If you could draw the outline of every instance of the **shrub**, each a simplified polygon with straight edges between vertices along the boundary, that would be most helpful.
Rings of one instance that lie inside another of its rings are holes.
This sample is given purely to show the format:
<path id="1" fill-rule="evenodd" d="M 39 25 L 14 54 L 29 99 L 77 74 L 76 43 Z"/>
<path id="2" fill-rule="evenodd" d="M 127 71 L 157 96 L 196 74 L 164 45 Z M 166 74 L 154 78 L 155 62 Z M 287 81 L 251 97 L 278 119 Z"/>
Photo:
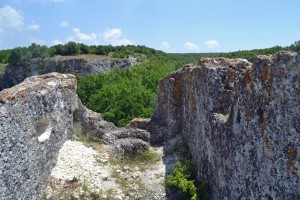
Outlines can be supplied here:
<path id="1" fill-rule="evenodd" d="M 196 180 L 196 175 L 197 173 L 195 164 L 190 160 L 187 160 L 183 165 L 181 162 L 177 162 L 171 174 L 167 176 L 167 180 L 166 182 L 167 186 L 172 186 L 178 188 L 181 192 L 181 198 L 195 200 L 204 200 L 208 199 L 208 195 L 206 189 L 207 185 L 205 181 L 200 182 Z"/>

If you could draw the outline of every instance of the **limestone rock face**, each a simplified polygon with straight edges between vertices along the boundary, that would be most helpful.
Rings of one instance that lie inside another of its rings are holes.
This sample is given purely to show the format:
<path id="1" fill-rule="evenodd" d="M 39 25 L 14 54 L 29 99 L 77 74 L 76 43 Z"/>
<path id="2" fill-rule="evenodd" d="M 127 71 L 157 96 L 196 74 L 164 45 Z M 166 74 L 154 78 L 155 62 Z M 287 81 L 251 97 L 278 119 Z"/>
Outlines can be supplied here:
<path id="1" fill-rule="evenodd" d="M 117 128 L 112 123 L 104 121 L 100 114 L 94 112 L 84 107 L 81 103 L 76 93 L 76 88 L 77 84 L 75 75 L 52 73 L 43 75 L 30 77 L 20 84 L 9 89 L 5 89 L 0 92 L 0 200 L 17 199 L 40 199 L 46 180 L 56 163 L 59 151 L 65 142 L 72 137 L 73 133 L 80 127 L 80 134 L 85 134 L 94 139 L 106 143 L 115 149 L 120 157 L 125 156 L 135 156 L 139 151 L 148 149 L 148 143 L 150 139 L 150 135 L 147 131 L 135 128 Z"/>
<path id="2" fill-rule="evenodd" d="M 60 149 L 65 141 L 70 138 L 73 131 L 73 114 L 79 107 L 76 91 L 76 78 L 72 75 L 66 75 L 55 73 L 44 75 L 30 77 L 20 84 L 12 88 L 4 90 L 0 92 L 0 185 L 0 199 L 39 199 L 44 186 L 44 182 L 55 165 L 59 149 Z"/>
<path id="3" fill-rule="evenodd" d="M 26 78 L 31 76 L 53 72 L 57 72 L 62 73 L 71 74 L 79 76 L 82 76 L 86 74 L 97 74 L 100 72 L 105 72 L 110 70 L 114 68 L 128 68 L 133 65 L 137 65 L 137 62 L 133 62 L 136 60 L 114 59 L 107 58 L 99 59 L 95 59 L 71 58 L 65 58 L 61 56 L 56 56 L 56 57 L 45 59 L 44 60 L 32 59 L 29 66 L 9 66 L 5 73 L 2 77 L 0 75 L 0 90 L 10 87 L 14 86 L 22 81 Z"/>
<path id="4" fill-rule="evenodd" d="M 182 134 L 198 167 L 200 178 L 208 181 L 212 199 L 300 199 L 300 75 L 300 54 L 282 52 L 272 56 L 266 56 L 258 57 L 253 64 L 241 59 L 203 59 L 198 63 L 188 66 L 166 77 L 159 82 L 157 107 L 150 123 L 156 130 L 158 134 L 167 140 Z"/>

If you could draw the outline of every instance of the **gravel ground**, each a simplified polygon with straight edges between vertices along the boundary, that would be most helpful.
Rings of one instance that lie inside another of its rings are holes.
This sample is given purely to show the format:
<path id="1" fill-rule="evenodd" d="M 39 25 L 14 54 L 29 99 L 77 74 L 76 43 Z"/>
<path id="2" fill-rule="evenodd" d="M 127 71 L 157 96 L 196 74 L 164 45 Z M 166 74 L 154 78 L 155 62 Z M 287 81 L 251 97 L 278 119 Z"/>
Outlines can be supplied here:
<path id="1" fill-rule="evenodd" d="M 133 163 L 125 163 L 114 161 L 114 154 L 111 148 L 102 144 L 95 143 L 88 147 L 79 141 L 70 141 L 65 143 L 59 153 L 57 164 L 53 170 L 49 178 L 47 187 L 44 194 L 44 199 L 131 199 L 166 199 L 165 182 L 166 165 L 163 163 L 174 163 L 174 158 L 163 156 L 163 147 L 151 148 L 151 151 L 156 153 L 161 159 L 154 163 L 149 164 L 145 163 L 137 163 L 136 167 Z"/>

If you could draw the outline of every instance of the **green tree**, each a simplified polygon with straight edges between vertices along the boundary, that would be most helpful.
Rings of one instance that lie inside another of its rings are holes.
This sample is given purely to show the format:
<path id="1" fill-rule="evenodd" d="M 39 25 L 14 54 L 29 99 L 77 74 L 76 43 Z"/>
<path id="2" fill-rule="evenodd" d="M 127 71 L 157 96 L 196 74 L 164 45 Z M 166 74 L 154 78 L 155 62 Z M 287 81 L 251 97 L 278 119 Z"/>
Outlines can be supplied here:
<path id="1" fill-rule="evenodd" d="M 32 58 L 44 58 L 48 55 L 47 54 L 48 47 L 44 45 L 43 46 L 33 43 L 32 42 L 31 46 L 28 47 L 28 49 L 31 53 L 32 54 Z"/>
<path id="2" fill-rule="evenodd" d="M 28 65 L 31 58 L 32 58 L 32 54 L 31 53 L 28 49 L 19 47 L 15 48 L 10 52 L 10 55 L 8 59 L 8 63 L 14 66 L 26 66 Z"/>
<path id="3" fill-rule="evenodd" d="M 89 51 L 89 47 L 86 45 L 82 43 L 80 44 L 79 45 L 79 49 L 81 54 L 86 54 L 91 53 Z"/>
<path id="4" fill-rule="evenodd" d="M 64 45 L 63 51 L 63 55 L 75 55 L 80 53 L 80 48 L 78 44 L 72 41 L 69 42 Z"/>
<path id="5" fill-rule="evenodd" d="M 1 50 L 0 53 L 0 63 L 8 63 L 8 60 L 11 53 L 11 50 Z"/>

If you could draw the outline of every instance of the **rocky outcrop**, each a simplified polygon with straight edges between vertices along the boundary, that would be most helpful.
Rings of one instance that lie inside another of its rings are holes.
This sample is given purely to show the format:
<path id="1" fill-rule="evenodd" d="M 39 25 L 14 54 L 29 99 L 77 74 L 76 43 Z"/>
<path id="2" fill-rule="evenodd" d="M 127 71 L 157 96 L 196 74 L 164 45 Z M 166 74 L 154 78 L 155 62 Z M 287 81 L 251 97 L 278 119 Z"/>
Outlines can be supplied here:
<path id="1" fill-rule="evenodd" d="M 133 65 L 137 65 L 136 59 L 131 56 L 129 60 L 123 59 L 115 59 L 107 58 L 95 59 L 75 57 L 71 57 L 55 56 L 57 57 L 42 59 L 32 59 L 28 66 L 8 66 L 4 74 L 0 76 L 0 90 L 11 87 L 21 82 L 26 78 L 31 76 L 53 72 L 57 72 L 67 74 L 72 74 L 78 76 L 82 76 L 86 74 L 97 74 L 101 72 L 105 72 L 110 70 L 114 68 L 128 68 Z"/>
<path id="2" fill-rule="evenodd" d="M 79 113 L 76 117 L 76 122 L 80 122 L 80 128 L 81 128 L 80 132 L 95 140 L 106 144 L 114 147 L 119 157 L 135 157 L 140 151 L 144 151 L 148 149 L 150 140 L 150 132 L 146 131 L 139 128 L 133 127 L 117 128 L 113 123 L 104 121 L 100 114 L 92 111 L 88 109 L 83 106 Z"/>
<path id="3" fill-rule="evenodd" d="M 148 132 L 143 130 L 130 128 L 117 128 L 111 123 L 104 121 L 99 114 L 85 108 L 81 103 L 76 93 L 76 88 L 77 84 L 75 75 L 52 73 L 43 75 L 30 77 L 20 84 L 7 90 L 0 91 L 0 199 L 40 199 L 43 190 L 45 186 L 45 182 L 56 162 L 59 150 L 63 146 L 64 142 L 71 138 L 74 133 L 76 123 L 82 129 L 83 133 L 93 138 L 109 145 L 115 149 L 119 156 L 134 156 L 137 152 L 147 149 L 150 136 Z"/>
<path id="4" fill-rule="evenodd" d="M 71 137 L 73 128 L 73 114 L 79 107 L 76 91 L 76 76 L 53 73 L 40 76 L 35 76 L 25 80 L 24 82 L 10 89 L 6 89 L 0 92 L 0 170 L 0 199 L 38 199 L 44 187 L 44 182 L 55 165 L 58 153 L 64 142 Z"/>
<path id="5" fill-rule="evenodd" d="M 158 93 L 158 99 L 155 112 L 150 123 L 156 138 L 162 138 L 168 140 L 182 134 L 198 167 L 199 173 L 199 178 L 207 180 L 209 184 L 211 199 L 300 199 L 300 75 L 300 54 L 282 52 L 272 56 L 266 56 L 258 57 L 253 64 L 241 59 L 203 59 L 198 63 L 186 66 L 181 70 L 171 74 L 159 82 Z"/>

